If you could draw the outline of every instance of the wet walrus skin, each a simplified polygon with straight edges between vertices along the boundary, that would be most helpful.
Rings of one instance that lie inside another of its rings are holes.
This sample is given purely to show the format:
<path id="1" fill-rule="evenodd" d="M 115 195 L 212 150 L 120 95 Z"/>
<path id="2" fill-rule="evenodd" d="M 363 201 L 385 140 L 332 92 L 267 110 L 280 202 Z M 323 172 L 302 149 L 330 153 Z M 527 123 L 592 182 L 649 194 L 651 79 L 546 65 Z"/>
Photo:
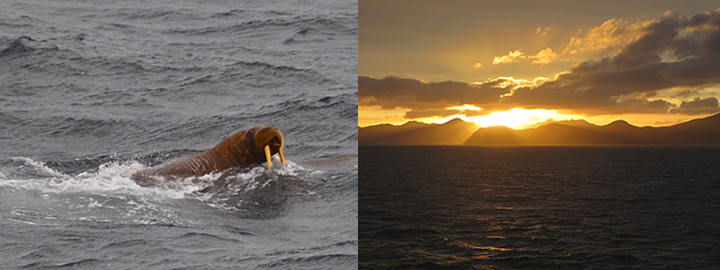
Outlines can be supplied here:
<path id="1" fill-rule="evenodd" d="M 256 126 L 251 129 L 237 132 L 224 140 L 214 147 L 202 153 L 183 157 L 165 162 L 157 166 L 140 171 L 130 177 L 141 186 L 151 186 L 166 180 L 170 180 L 196 176 L 202 176 L 214 172 L 220 172 L 232 168 L 240 168 L 266 162 L 271 169 L 271 156 L 278 153 L 282 163 L 286 163 L 281 149 L 284 141 L 282 134 L 277 128 L 269 126 Z"/>

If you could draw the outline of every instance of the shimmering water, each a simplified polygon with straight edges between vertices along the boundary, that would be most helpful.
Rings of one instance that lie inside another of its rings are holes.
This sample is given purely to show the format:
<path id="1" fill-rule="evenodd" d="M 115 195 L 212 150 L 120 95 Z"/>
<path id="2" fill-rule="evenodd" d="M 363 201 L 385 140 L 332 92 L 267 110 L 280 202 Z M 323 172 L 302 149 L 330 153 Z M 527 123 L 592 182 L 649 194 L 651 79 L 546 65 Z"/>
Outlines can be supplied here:
<path id="1" fill-rule="evenodd" d="M 717 229 L 720 216 L 720 147 L 516 147 L 500 148 L 435 146 L 360 146 L 360 269 L 716 269 L 720 262 L 720 234 Z"/>
<path id="2" fill-rule="evenodd" d="M 357 262 L 357 1 L 197 1 L 193 0 L 151 1 L 29 1 L 1 1 L 0 6 L 0 228 L 0 269 L 355 269 Z M 207 186 L 188 182 L 166 187 L 142 188 L 128 178 L 132 173 L 165 160 L 206 150 L 234 132 L 258 125 L 274 125 L 284 133 L 287 167 L 276 161 L 270 174 L 261 166 L 231 175 L 232 183 L 207 193 Z"/>

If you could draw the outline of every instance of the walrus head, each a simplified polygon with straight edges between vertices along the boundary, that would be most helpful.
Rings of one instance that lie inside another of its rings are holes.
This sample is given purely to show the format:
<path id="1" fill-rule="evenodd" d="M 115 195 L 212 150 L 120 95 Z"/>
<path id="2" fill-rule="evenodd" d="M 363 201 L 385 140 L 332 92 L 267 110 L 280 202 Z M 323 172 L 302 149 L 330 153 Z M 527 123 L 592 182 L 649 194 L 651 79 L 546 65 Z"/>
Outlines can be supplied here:
<path id="1" fill-rule="evenodd" d="M 269 171 L 272 167 L 271 156 L 277 153 L 279 156 L 282 163 L 286 164 L 284 156 L 282 152 L 282 147 L 284 142 L 282 133 L 277 128 L 270 126 L 257 126 L 247 131 L 246 136 L 252 137 L 253 145 L 256 151 L 260 151 L 264 152 Z"/>

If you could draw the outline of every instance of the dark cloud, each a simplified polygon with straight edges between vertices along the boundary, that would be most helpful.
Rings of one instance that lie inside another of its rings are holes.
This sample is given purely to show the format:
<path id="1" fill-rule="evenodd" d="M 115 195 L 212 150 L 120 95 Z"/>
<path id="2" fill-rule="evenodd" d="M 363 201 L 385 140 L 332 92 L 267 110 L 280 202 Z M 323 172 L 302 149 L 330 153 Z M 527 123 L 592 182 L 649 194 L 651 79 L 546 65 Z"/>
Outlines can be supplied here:
<path id="1" fill-rule="evenodd" d="M 659 72 L 658 77 L 671 83 L 678 85 L 689 86 L 714 84 L 715 83 L 720 83 L 720 55 L 712 55 L 710 56 L 689 58 L 669 64 Z"/>
<path id="2" fill-rule="evenodd" d="M 692 115 L 697 114 L 706 114 L 715 113 L 720 111 L 718 99 L 714 97 L 710 97 L 708 98 L 696 98 L 690 101 L 686 101 L 682 102 L 680 106 L 671 110 L 670 112 L 673 113 Z"/>
<path id="3" fill-rule="evenodd" d="M 661 99 L 650 100 L 645 98 L 655 97 L 657 91 L 676 87 L 701 89 L 706 86 L 720 84 L 720 9 L 696 15 L 688 19 L 671 12 L 642 26 L 637 38 L 621 47 L 615 55 L 595 61 L 581 61 L 570 70 L 554 79 L 536 86 L 521 86 L 510 80 L 496 80 L 477 85 L 458 82 L 427 83 L 416 80 L 391 77 L 376 79 L 365 77 L 359 77 L 359 91 L 360 105 L 379 105 L 386 109 L 403 108 L 411 109 L 406 118 L 451 115 L 458 112 L 444 109 L 448 107 L 466 104 L 484 108 L 484 112 L 515 107 L 530 109 L 553 109 L 589 115 L 639 113 L 667 113 L 696 114 L 718 112 L 717 99 L 713 97 L 683 102 L 678 106 Z M 671 61 L 663 61 L 661 55 L 676 57 Z"/>
<path id="4" fill-rule="evenodd" d="M 714 39 L 720 36 L 720 9 L 712 13 L 704 13 L 697 18 L 692 19 L 678 18 L 676 14 L 667 14 L 646 26 L 640 31 L 642 35 L 625 46 L 613 57 L 606 57 L 598 61 L 584 61 L 577 64 L 567 73 L 560 75 L 557 79 L 534 88 L 520 88 L 505 102 L 524 107 L 543 107 L 557 109 L 567 109 L 587 114 L 658 113 L 666 113 L 674 106 L 665 100 L 648 101 L 627 98 L 640 95 L 653 96 L 653 92 L 680 86 L 702 86 L 720 83 L 720 43 Z M 669 53 L 677 57 L 677 61 L 663 61 L 660 54 Z"/>
<path id="5" fill-rule="evenodd" d="M 448 116 L 453 114 L 441 114 L 440 112 L 446 108 L 466 104 L 481 104 L 485 106 L 497 102 L 501 95 L 509 93 L 510 89 L 502 86 L 507 80 L 501 79 L 477 85 L 451 81 L 441 82 L 432 82 L 428 83 L 413 79 L 393 77 L 378 79 L 360 76 L 358 80 L 359 105 L 370 106 L 380 106 L 385 109 L 407 108 L 417 111 L 410 116 L 428 115 L 432 111 L 437 112 L 436 116 L 444 115 Z"/>

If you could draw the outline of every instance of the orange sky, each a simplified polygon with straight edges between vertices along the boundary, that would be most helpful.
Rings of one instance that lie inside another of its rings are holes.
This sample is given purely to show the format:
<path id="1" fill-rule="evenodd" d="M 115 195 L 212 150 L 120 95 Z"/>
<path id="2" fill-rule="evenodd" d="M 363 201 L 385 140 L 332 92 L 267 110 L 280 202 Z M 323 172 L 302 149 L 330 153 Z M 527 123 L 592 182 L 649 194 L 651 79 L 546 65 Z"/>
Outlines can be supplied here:
<path id="1" fill-rule="evenodd" d="M 637 126 L 663 126 L 719 113 L 720 79 L 720 6 L 716 1 L 555 1 L 385 1 L 364 1 L 359 2 L 359 127 L 385 123 L 401 124 L 411 120 L 427 122 L 443 122 L 456 117 L 484 126 L 503 125 L 515 128 L 527 128 L 548 120 L 584 119 L 595 124 L 606 124 L 617 119 L 624 119 Z"/>

